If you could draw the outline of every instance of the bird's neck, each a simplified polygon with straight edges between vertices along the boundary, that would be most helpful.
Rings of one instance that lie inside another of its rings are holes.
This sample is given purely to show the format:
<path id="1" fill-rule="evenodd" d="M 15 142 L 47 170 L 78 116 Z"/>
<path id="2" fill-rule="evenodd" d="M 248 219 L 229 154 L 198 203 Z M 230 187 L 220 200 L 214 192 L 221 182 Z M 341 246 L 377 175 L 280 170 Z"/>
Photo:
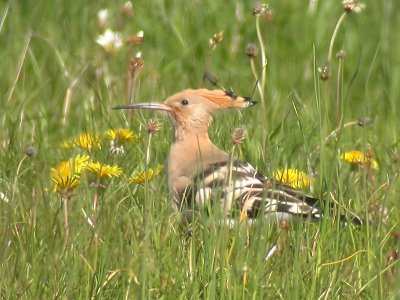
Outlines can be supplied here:
<path id="1" fill-rule="evenodd" d="M 207 130 L 186 131 L 181 128 L 175 128 L 175 139 L 170 151 L 168 163 L 168 179 L 172 194 L 176 197 L 176 193 L 184 191 L 186 187 L 190 185 L 192 178 L 215 163 L 226 162 L 229 160 L 229 154 L 220 149 L 210 141 Z"/>
<path id="2" fill-rule="evenodd" d="M 170 156 L 173 156 L 174 161 L 183 161 L 187 164 L 196 163 L 201 163 L 206 165 L 212 163 L 218 162 L 229 159 L 229 155 L 224 151 L 219 148 L 210 141 L 208 134 L 207 127 L 205 127 L 204 130 L 193 130 L 189 131 L 180 129 L 175 129 L 175 136 L 173 144 L 171 150 Z"/>
<path id="3" fill-rule="evenodd" d="M 178 143 L 180 142 L 184 143 L 190 141 L 194 139 L 198 140 L 200 139 L 204 142 L 209 141 L 207 142 L 211 143 L 208 137 L 208 131 L 210 122 L 206 123 L 207 122 L 202 122 L 198 124 L 185 124 L 184 122 L 180 122 L 179 124 L 174 123 L 174 143 Z"/>

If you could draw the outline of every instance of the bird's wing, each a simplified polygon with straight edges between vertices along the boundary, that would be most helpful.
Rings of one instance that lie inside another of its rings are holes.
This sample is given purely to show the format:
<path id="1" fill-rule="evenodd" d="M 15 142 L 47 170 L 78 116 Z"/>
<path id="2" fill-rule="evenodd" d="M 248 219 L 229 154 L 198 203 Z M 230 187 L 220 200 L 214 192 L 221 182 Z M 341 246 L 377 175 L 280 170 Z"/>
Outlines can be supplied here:
<path id="1" fill-rule="evenodd" d="M 193 185 L 188 188 L 185 193 L 186 201 L 200 207 L 215 205 L 215 201 L 220 200 L 222 210 L 227 216 L 232 217 L 237 213 L 244 214 L 251 219 L 256 218 L 261 212 L 268 218 L 273 217 L 283 220 L 289 220 L 296 216 L 318 219 L 321 217 L 320 211 L 316 208 L 317 199 L 298 190 L 292 188 L 279 182 L 265 177 L 246 162 L 234 161 L 233 163 L 227 162 L 214 164 L 209 166 L 200 174 L 194 178 Z"/>

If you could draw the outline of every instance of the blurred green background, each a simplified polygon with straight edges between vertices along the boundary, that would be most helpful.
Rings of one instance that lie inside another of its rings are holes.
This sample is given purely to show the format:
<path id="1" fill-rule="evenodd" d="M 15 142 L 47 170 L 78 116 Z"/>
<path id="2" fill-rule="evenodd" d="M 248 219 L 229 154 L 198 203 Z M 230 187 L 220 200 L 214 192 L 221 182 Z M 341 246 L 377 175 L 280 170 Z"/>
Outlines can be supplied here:
<path id="1" fill-rule="evenodd" d="M 264 104 L 256 90 L 252 98 L 260 103 L 252 109 L 217 116 L 210 132 L 215 143 L 226 150 L 231 149 L 231 133 L 233 128 L 245 125 L 249 134 L 241 149 L 242 157 L 268 176 L 277 168 L 298 168 L 315 177 L 315 193 L 323 202 L 334 198 L 344 211 L 351 210 L 367 221 L 361 228 L 343 227 L 329 219 L 319 224 L 301 224 L 288 230 L 260 223 L 250 229 L 241 227 L 231 230 L 217 226 L 206 226 L 201 222 L 192 224 L 190 237 L 171 207 L 163 175 L 144 185 L 127 184 L 127 178 L 144 168 L 147 136 L 144 128 L 149 118 L 158 117 L 163 125 L 151 143 L 151 166 L 164 165 L 172 137 L 171 126 L 167 119 L 149 112 L 134 114 L 112 111 L 110 107 L 127 102 L 127 71 L 129 59 L 140 52 L 145 64 L 135 82 L 134 101 L 160 101 L 180 90 L 200 87 L 207 62 L 210 58 L 209 70 L 219 78 L 219 83 L 243 96 L 252 96 L 255 81 L 245 49 L 250 42 L 259 46 L 253 10 L 255 3 L 247 1 L 132 1 L 132 16 L 120 13 L 125 1 L 39 1 L 4 1 L 0 3 L 0 124 L 0 191 L 4 196 L 0 204 L 0 251 L 2 259 L 0 293 L 2 299 L 64 299 L 207 298 L 390 299 L 400 298 L 398 261 L 393 263 L 390 259 L 398 249 L 399 212 L 398 197 L 400 62 L 400 5 L 397 0 L 367 1 L 363 12 L 347 14 L 335 41 L 329 81 L 320 81 L 318 70 L 326 61 L 332 34 L 343 10 L 341 1 L 268 1 L 273 18 L 259 21 L 267 58 Z M 101 150 L 90 155 L 104 162 L 123 166 L 123 177 L 108 182 L 106 189 L 101 192 L 95 227 L 89 226 L 83 212 L 90 214 L 94 191 L 89 181 L 83 182 L 70 202 L 71 238 L 65 243 L 61 196 L 52 191 L 51 168 L 80 151 L 75 149 L 63 149 L 60 144 L 83 132 L 103 135 L 105 130 L 127 126 L 141 136 L 141 142 L 129 145 L 123 157 L 113 157 L 108 154 L 106 142 Z M 104 30 L 99 25 L 97 14 L 100 9 L 108 9 L 108 28 L 121 33 L 123 40 L 143 29 L 144 39 L 140 45 L 123 45 L 116 53 L 107 54 L 95 41 Z M 323 140 L 337 127 L 336 110 L 338 62 L 335 54 L 341 50 L 345 51 L 340 97 L 344 124 L 365 116 L 373 120 L 371 125 L 339 128 L 337 139 Z M 337 159 L 340 154 L 352 150 L 369 151 L 379 164 L 379 170 L 354 169 Z M 280 249 L 272 261 L 263 261 L 268 248 L 277 243 Z M 222 30 L 225 39 L 210 51 L 209 39 Z M 37 153 L 32 157 L 24 155 L 29 146 Z M 257 70 L 262 73 L 259 54 L 255 59 Z M 144 221 L 146 206 L 149 210 L 148 220 Z M 206 81 L 204 87 L 215 88 Z M 65 115 L 66 99 L 70 101 Z"/>

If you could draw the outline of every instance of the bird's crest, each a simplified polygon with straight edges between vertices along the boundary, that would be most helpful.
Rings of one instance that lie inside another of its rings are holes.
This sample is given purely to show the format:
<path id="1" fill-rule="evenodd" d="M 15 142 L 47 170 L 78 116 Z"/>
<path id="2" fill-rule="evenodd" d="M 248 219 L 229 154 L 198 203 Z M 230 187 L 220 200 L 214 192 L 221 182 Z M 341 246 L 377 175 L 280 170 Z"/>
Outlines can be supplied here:
<path id="1" fill-rule="evenodd" d="M 235 95 L 232 90 L 227 91 L 221 90 L 195 89 L 197 90 L 189 90 L 194 95 L 200 96 L 206 98 L 222 108 L 243 108 L 252 106 L 256 103 L 247 98 Z"/>

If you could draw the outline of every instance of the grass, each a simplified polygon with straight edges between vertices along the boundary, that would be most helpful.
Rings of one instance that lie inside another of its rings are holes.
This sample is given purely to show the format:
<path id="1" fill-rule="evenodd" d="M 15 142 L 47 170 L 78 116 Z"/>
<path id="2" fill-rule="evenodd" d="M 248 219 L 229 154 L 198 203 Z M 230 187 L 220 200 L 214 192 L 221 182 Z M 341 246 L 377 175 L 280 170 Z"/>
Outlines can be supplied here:
<path id="1" fill-rule="evenodd" d="M 201 217 L 191 225 L 183 226 L 179 216 L 172 208 L 163 176 L 155 176 L 153 180 L 140 185 L 127 183 L 129 177 L 145 168 L 148 136 L 144 128 L 148 119 L 156 116 L 148 112 L 126 115 L 110 108 L 126 102 L 125 80 L 128 58 L 141 51 L 145 65 L 136 79 L 135 101 L 160 100 L 182 89 L 199 87 L 210 51 L 208 41 L 213 34 L 224 29 L 224 39 L 212 52 L 210 69 L 225 87 L 232 87 L 240 95 L 251 95 L 255 81 L 246 52 L 247 43 L 258 44 L 255 18 L 251 13 L 253 4 L 242 1 L 134 1 L 132 18 L 122 18 L 119 11 L 123 2 L 69 2 L 42 0 L 38 1 L 9 1 L 0 4 L 0 58 L 2 62 L 0 77 L 1 125 L 0 140 L 1 150 L 0 191 L 8 201 L 0 201 L 0 251 L 1 255 L 0 294 L 2 299 L 62 298 L 67 299 L 197 298 L 368 299 L 394 299 L 400 297 L 399 261 L 388 262 L 388 256 L 399 248 L 399 242 L 392 233 L 399 231 L 398 187 L 399 141 L 398 116 L 400 39 L 398 35 L 400 7 L 395 0 L 368 2 L 363 13 L 347 15 L 335 39 L 329 80 L 322 82 L 317 71 L 327 59 L 332 33 L 343 11 L 340 1 L 316 1 L 315 11 L 304 1 L 269 1 L 274 15 L 271 22 L 260 21 L 260 28 L 268 61 L 263 89 L 265 102 L 240 114 L 233 112 L 218 116 L 210 132 L 212 139 L 224 149 L 232 149 L 231 132 L 236 127 L 247 126 L 248 137 L 241 147 L 243 157 L 268 176 L 277 168 L 291 167 L 315 173 L 315 193 L 324 204 L 333 197 L 342 211 L 352 210 L 366 221 L 362 227 L 342 226 L 331 217 L 318 223 L 301 223 L 288 228 L 260 223 L 252 227 L 241 226 L 231 229 L 216 225 L 217 220 Z M 124 156 L 108 155 L 108 142 L 104 142 L 102 149 L 88 152 L 92 159 L 121 166 L 124 174 L 120 177 L 104 181 L 105 189 L 93 188 L 93 177 L 85 176 L 68 203 L 70 235 L 67 241 L 64 225 L 63 198 L 52 190 L 51 171 L 59 162 L 84 151 L 76 149 L 63 149 L 59 144 L 84 132 L 103 135 L 106 130 L 128 126 L 142 137 L 138 143 L 126 143 Z M 100 32 L 96 17 L 97 11 L 108 7 L 110 14 L 110 27 L 126 36 L 143 30 L 145 35 L 141 46 L 124 46 L 113 55 L 107 55 L 95 41 Z M 169 122 L 163 119 L 161 129 L 151 139 L 150 168 L 164 164 L 172 137 Z M 340 154 L 351 150 L 372 151 L 380 170 L 354 169 L 337 159 Z M 337 126 L 337 78 L 342 121 L 336 139 L 324 140 Z M 341 125 L 367 116 L 373 123 L 367 127 Z M 340 49 L 346 52 L 340 76 L 335 55 Z M 280 249 L 266 262 L 265 255 L 274 244 Z M 92 201 L 96 194 L 99 201 L 98 209 L 92 212 Z M 66 98 L 70 102 L 68 114 L 64 113 Z M 255 61 L 261 75 L 260 54 Z M 94 228 L 87 223 L 87 216 L 95 222 Z M 257 89 L 253 99 L 262 102 Z"/>

